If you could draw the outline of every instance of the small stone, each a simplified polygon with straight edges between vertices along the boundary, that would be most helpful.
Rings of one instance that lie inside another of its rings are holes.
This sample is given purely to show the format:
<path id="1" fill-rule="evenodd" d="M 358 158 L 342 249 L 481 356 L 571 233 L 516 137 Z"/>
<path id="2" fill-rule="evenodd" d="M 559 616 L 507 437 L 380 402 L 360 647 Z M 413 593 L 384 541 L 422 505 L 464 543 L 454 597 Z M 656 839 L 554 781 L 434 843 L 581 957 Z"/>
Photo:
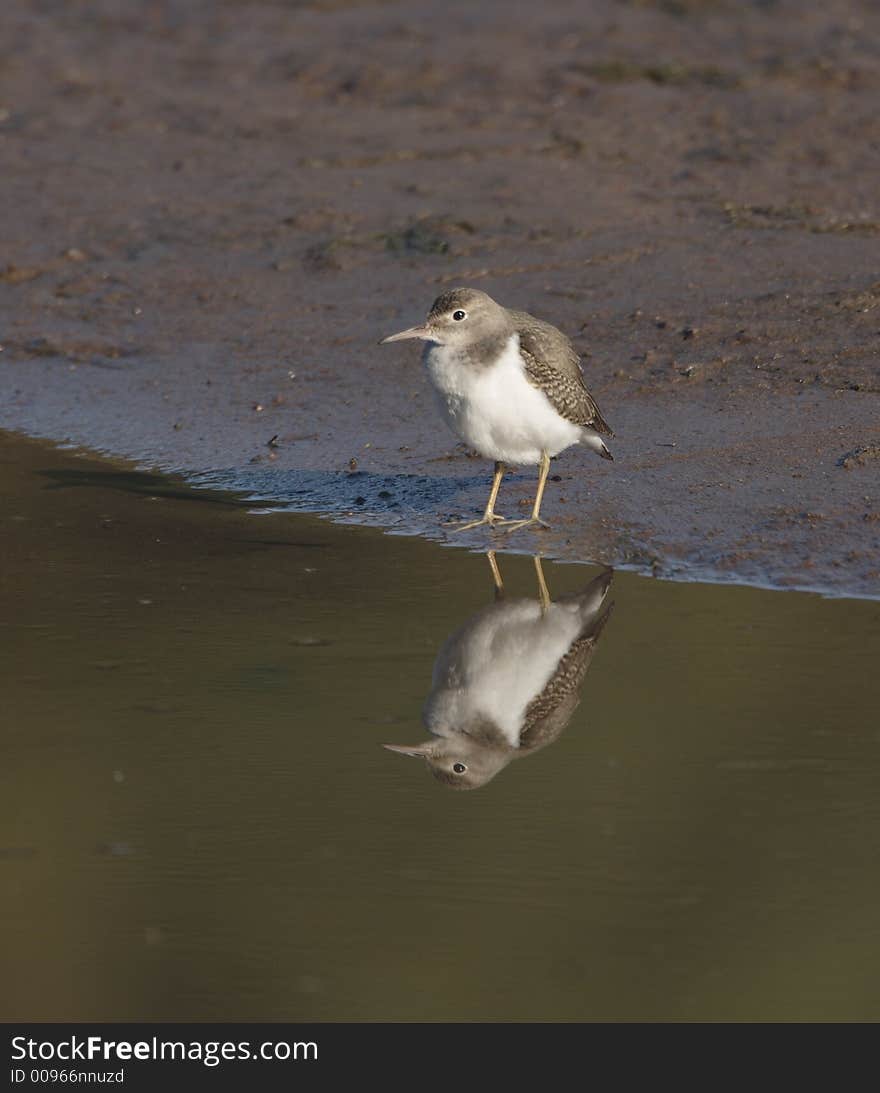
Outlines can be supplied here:
<path id="1" fill-rule="evenodd" d="M 12 265 L 7 265 L 4 270 L 0 271 L 0 280 L 10 284 L 18 284 L 33 280 L 41 276 L 43 271 L 36 267 L 19 267 Z"/>

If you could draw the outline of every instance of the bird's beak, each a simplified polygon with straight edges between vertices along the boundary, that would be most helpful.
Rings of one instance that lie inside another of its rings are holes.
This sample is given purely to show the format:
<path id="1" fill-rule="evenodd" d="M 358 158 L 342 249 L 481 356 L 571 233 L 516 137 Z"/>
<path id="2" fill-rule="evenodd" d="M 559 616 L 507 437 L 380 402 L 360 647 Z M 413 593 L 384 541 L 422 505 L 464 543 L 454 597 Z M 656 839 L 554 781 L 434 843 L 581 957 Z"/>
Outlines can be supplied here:
<path id="1" fill-rule="evenodd" d="M 382 745 L 388 750 L 411 757 L 429 758 L 433 753 L 433 744 L 429 742 L 425 744 L 413 746 L 405 746 L 388 744 Z"/>
<path id="2" fill-rule="evenodd" d="M 412 327 L 382 339 L 379 344 L 384 344 L 404 340 L 411 339 L 432 340 L 434 336 L 430 330 L 426 325 Z"/>

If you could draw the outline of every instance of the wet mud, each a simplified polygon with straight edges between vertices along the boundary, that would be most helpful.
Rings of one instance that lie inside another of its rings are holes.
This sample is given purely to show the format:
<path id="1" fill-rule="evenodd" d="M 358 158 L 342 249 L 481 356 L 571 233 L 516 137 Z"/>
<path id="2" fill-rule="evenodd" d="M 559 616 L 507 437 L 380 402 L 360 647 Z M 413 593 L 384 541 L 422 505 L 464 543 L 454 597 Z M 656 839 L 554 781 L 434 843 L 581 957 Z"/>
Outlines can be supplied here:
<path id="1" fill-rule="evenodd" d="M 457 448 L 438 420 L 413 347 L 376 347 L 381 336 L 418 320 L 444 286 L 470 283 L 561 326 L 582 352 L 589 385 L 616 434 L 613 465 L 572 450 L 555 463 L 544 506 L 552 531 L 494 540 L 499 547 L 628 565 L 663 576 L 708 578 L 870 596 L 880 590 L 880 366 L 880 203 L 880 17 L 873 2 L 605 0 L 527 4 L 184 2 L 129 4 L 9 0 L 0 37 L 0 216 L 0 426 L 92 448 L 250 493 L 259 504 L 288 506 L 453 541 L 441 524 L 482 510 L 492 468 Z M 517 514 L 530 502 L 534 478 L 528 468 L 503 484 L 499 508 Z"/>

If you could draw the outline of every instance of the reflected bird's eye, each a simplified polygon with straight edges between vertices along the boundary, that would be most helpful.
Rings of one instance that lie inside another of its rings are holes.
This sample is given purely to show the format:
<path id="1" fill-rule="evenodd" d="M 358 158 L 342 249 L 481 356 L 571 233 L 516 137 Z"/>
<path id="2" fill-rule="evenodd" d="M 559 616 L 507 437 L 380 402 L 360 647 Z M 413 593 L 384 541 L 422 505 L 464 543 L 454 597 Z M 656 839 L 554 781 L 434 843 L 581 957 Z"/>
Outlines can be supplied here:
<path id="1" fill-rule="evenodd" d="M 455 321 L 463 321 L 467 317 L 467 313 L 463 310 L 459 309 L 454 311 L 452 316 Z"/>
<path id="2" fill-rule="evenodd" d="M 459 763 L 455 763 L 453 766 L 453 771 L 458 774 L 464 773 L 467 768 L 465 764 Z"/>

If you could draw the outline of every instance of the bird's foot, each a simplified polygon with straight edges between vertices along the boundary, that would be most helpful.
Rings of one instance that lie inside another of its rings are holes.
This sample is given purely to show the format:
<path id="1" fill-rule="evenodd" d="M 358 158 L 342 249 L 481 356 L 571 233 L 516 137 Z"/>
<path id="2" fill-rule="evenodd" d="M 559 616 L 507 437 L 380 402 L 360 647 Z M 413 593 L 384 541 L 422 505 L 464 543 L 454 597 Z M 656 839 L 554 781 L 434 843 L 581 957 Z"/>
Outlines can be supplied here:
<path id="1" fill-rule="evenodd" d="M 549 529 L 550 525 L 546 522 L 538 517 L 533 516 L 525 519 L 511 521 L 507 521 L 504 528 L 504 533 L 509 533 L 529 527 L 545 529 Z"/>
<path id="2" fill-rule="evenodd" d="M 475 520 L 462 523 L 455 521 L 444 523 L 443 526 L 449 528 L 456 533 L 474 529 L 478 527 L 487 526 L 493 529 L 497 527 L 503 527 L 516 522 L 507 519 L 499 515 L 493 513 L 491 514 L 485 514 L 482 518 Z"/>

